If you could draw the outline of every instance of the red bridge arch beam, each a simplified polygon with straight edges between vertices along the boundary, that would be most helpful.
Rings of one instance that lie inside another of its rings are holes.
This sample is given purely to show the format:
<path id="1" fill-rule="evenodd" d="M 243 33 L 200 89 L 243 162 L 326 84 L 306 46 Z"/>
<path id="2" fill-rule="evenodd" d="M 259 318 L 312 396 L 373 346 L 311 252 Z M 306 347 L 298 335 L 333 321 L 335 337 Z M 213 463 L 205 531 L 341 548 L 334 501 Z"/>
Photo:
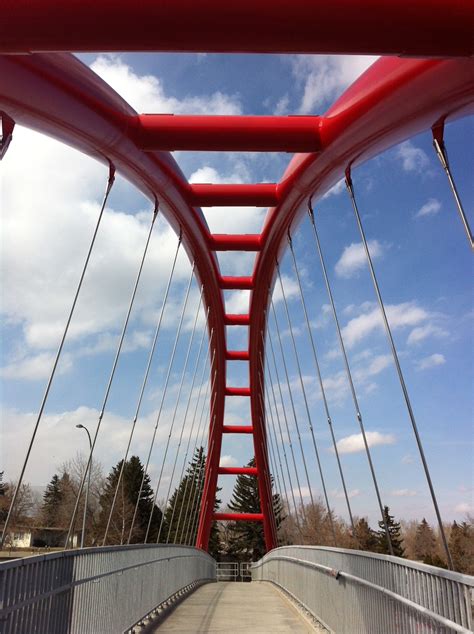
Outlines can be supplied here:
<path id="1" fill-rule="evenodd" d="M 182 230 L 183 246 L 196 265 L 195 269 L 197 277 L 204 286 L 204 301 L 209 310 L 209 333 L 213 330 L 210 353 L 214 360 L 210 376 L 216 376 L 211 402 L 215 400 L 213 413 L 215 417 L 213 448 L 208 457 L 209 468 L 206 476 L 215 483 L 209 490 L 214 495 L 220 456 L 225 397 L 226 373 L 225 311 L 217 261 L 214 253 L 208 248 L 209 230 L 200 209 L 193 209 L 188 202 L 189 186 L 171 155 L 166 152 L 144 153 L 127 135 L 127 122 L 137 116 L 133 109 L 101 79 L 74 57 L 68 54 L 39 54 L 26 56 L 0 56 L 0 111 L 6 112 L 15 122 L 48 135 L 102 162 L 112 161 L 116 170 L 152 201 L 159 200 L 160 209 L 177 233 Z"/>
<path id="2" fill-rule="evenodd" d="M 350 0 L 332 0 L 324 2 L 311 2 L 307 0 L 234 0 L 224 3 L 220 0 L 175 0 L 171 2 L 118 0 L 47 0 L 36 2 L 29 0 L 4 0 L 0 28 L 0 52 L 12 53 L 60 51 L 168 51 L 211 52 L 296 53 L 356 53 L 419 56 L 469 56 L 473 54 L 472 30 L 474 23 L 473 0 L 365 0 L 361 3 Z"/>
<path id="3" fill-rule="evenodd" d="M 382 58 L 371 66 L 336 102 L 323 117 L 320 129 L 323 150 L 318 154 L 298 155 L 293 158 L 278 186 L 280 203 L 268 211 L 261 236 L 261 248 L 256 258 L 252 279 L 258 280 L 258 289 L 251 293 L 249 342 L 250 364 L 250 385 L 252 393 L 252 419 L 258 421 L 263 415 L 259 390 L 260 357 L 265 358 L 261 333 L 265 331 L 265 318 L 276 274 L 275 262 L 280 259 L 287 246 L 288 231 L 296 226 L 307 211 L 307 201 L 312 194 L 315 203 L 343 176 L 347 168 L 359 165 L 394 145 L 444 122 L 474 113 L 474 60 L 403 60 L 396 58 Z"/>

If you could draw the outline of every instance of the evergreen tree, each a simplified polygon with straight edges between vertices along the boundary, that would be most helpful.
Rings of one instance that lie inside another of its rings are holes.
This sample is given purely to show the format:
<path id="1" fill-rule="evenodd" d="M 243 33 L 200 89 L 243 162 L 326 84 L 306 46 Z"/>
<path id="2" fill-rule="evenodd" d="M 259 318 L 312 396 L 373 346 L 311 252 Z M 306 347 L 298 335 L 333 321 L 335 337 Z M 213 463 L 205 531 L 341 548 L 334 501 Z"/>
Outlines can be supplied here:
<path id="1" fill-rule="evenodd" d="M 58 475 L 54 474 L 50 482 L 47 486 L 43 496 L 43 500 L 40 512 L 41 522 L 44 525 L 50 527 L 59 527 L 59 516 L 61 511 L 61 507 L 64 497 L 64 489 L 62 486 L 64 476 L 60 479 Z"/>
<path id="2" fill-rule="evenodd" d="M 206 457 L 202 446 L 196 449 L 195 454 L 190 462 L 180 483 L 172 495 L 168 506 L 165 512 L 160 538 L 160 542 L 171 543 L 187 543 L 192 545 L 196 542 L 199 512 L 201 508 L 201 500 L 203 491 Z M 213 522 L 209 542 L 209 553 L 215 558 L 219 557 L 220 543 L 217 525 Z M 216 498 L 214 510 L 218 510 L 221 501 Z"/>
<path id="3" fill-rule="evenodd" d="M 414 546 L 414 554 L 417 560 L 420 560 L 427 564 L 433 565 L 436 560 L 437 562 L 436 547 L 436 539 L 433 531 L 431 527 L 424 517 L 423 519 L 417 527 L 415 535 Z"/>
<path id="4" fill-rule="evenodd" d="M 403 539 L 401 536 L 401 527 L 399 522 L 395 522 L 394 516 L 389 514 L 389 506 L 384 506 L 384 517 L 388 530 L 394 555 L 400 557 L 404 557 Z M 385 554 L 389 554 L 389 550 L 384 522 L 381 519 L 378 523 L 380 529 L 377 533 L 378 548 L 378 552 Z"/>
<path id="5" fill-rule="evenodd" d="M 358 549 L 365 551 L 376 552 L 378 551 L 378 539 L 377 535 L 370 527 L 366 518 L 360 518 L 355 525 L 355 535 L 354 535 Z M 385 530 L 384 535 L 385 537 Z"/>
<path id="6" fill-rule="evenodd" d="M 229 542 L 227 548 L 227 554 L 235 559 L 256 561 L 262 557 L 266 551 L 262 522 L 236 522 L 229 525 Z M 257 478 L 254 476 L 238 475 L 229 506 L 230 511 L 242 513 L 260 513 L 260 503 Z M 277 531 L 283 520 L 283 506 L 279 494 L 273 494 L 273 505 L 276 522 Z M 254 457 L 247 466 L 254 467 L 256 463 Z"/>
<path id="7" fill-rule="evenodd" d="M 122 544 L 127 541 L 132 523 L 135 507 L 144 473 L 143 466 L 138 456 L 132 456 L 125 465 L 114 508 L 107 538 L 107 543 L 116 544 Z M 162 514 L 157 505 L 153 505 L 154 494 L 150 482 L 150 477 L 146 474 L 141 493 L 131 538 L 131 543 L 139 543 L 144 541 L 151 512 L 152 518 L 147 542 L 152 544 L 156 541 Z M 121 460 L 111 470 L 106 480 L 100 500 L 101 509 L 96 529 L 98 543 L 104 536 L 123 461 Z"/>
<path id="8" fill-rule="evenodd" d="M 472 524 L 465 521 L 459 524 L 454 520 L 451 530 L 449 542 L 449 546 L 452 557 L 455 571 L 470 575 L 474 574 L 474 529 Z"/>

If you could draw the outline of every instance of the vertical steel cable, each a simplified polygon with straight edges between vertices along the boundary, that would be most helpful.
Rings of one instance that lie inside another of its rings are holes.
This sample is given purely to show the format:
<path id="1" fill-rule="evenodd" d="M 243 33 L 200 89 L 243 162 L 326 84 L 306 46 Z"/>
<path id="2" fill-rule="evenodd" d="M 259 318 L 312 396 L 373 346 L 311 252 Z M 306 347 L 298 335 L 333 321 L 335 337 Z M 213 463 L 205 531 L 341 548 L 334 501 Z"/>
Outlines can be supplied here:
<path id="1" fill-rule="evenodd" d="M 209 392 L 210 384 L 209 378 L 206 382 L 207 384 L 203 402 L 203 406 L 201 409 L 201 416 L 198 421 L 198 426 L 196 432 L 195 442 L 192 455 L 194 456 L 197 446 L 201 429 L 202 416 Z M 175 535 L 173 543 L 176 544 L 183 514 L 183 510 L 185 506 L 189 481 L 189 477 L 186 480 L 184 492 L 177 523 Z M 208 365 L 208 358 L 206 358 L 201 378 L 201 384 L 193 416 L 192 429 L 194 429 L 197 414 L 201 397 L 202 389 L 205 382 L 204 378 L 206 369 Z M 192 432 L 188 441 L 188 445 L 182 467 L 181 480 L 184 476 L 186 461 L 189 454 L 189 450 Z M 211 336 L 209 340 L 208 355 L 213 330 L 211 330 Z M 210 367 L 211 369 L 215 354 L 215 350 L 214 352 Z"/>
<path id="2" fill-rule="evenodd" d="M 206 397 L 203 402 L 198 428 L 197 441 L 195 451 L 203 448 L 203 455 L 205 455 L 205 451 L 204 447 L 207 447 L 209 437 L 209 433 L 205 440 L 206 430 L 206 417 L 204 417 L 204 413 L 206 410 L 206 401 L 209 408 L 209 413 L 213 409 L 217 395 L 214 391 L 215 380 L 217 375 L 215 370 L 214 375 L 207 385 L 210 387 L 210 392 Z M 194 483 L 194 473 L 191 491 L 189 492 L 189 496 L 183 522 L 183 528 L 181 536 L 181 543 L 186 543 L 192 520 L 192 509 L 194 508 L 198 489 L 193 487 Z M 197 480 L 199 484 L 199 479 L 202 469 L 202 462 L 200 462 L 198 466 L 198 473 Z M 211 407 L 211 394 L 214 394 Z"/>
<path id="3" fill-rule="evenodd" d="M 193 537 L 196 533 L 197 526 L 199 518 L 199 511 L 192 517 L 192 511 L 197 501 L 201 500 L 201 506 L 205 490 L 205 480 L 207 457 L 213 449 L 215 441 L 213 437 L 210 447 L 209 444 L 209 439 L 212 435 L 216 419 L 216 414 L 211 419 L 210 431 L 205 440 L 203 451 L 203 460 L 199 463 L 198 484 L 195 491 L 190 511 L 189 531 L 186 535 L 185 544 L 190 544 L 194 541 Z M 213 411 L 216 398 L 217 395 L 215 393 L 211 408 L 211 412 Z M 205 425 L 203 431 L 203 436 L 205 432 Z"/>
<path id="4" fill-rule="evenodd" d="M 333 427 L 332 419 L 330 414 L 329 407 L 323 382 L 314 339 L 310 323 L 300 277 L 292 242 L 290 234 L 288 234 L 288 240 L 299 290 L 299 292 L 311 345 L 323 402 L 328 425 L 332 438 L 333 448 L 335 453 L 344 494 L 354 538 L 355 536 L 355 527 L 344 475 L 338 449 Z"/>
<path id="5" fill-rule="evenodd" d="M 304 522 L 306 522 L 306 515 L 299 477 L 289 426 L 288 420 L 286 412 L 286 408 L 283 397 L 277 363 L 271 336 L 270 331 L 267 327 L 267 339 L 270 345 L 270 347 L 279 395 L 280 401 L 282 408 L 284 422 L 288 440 L 288 444 L 290 451 L 298 489 L 301 507 L 301 514 Z M 273 395 L 275 397 L 273 382 L 271 376 L 270 366 L 268 362 L 268 356 L 265 351 L 266 366 L 269 370 L 269 374 Z M 275 409 L 277 415 L 277 419 L 280 425 L 278 413 L 278 406 L 275 398 Z M 297 508 L 295 503 L 295 509 L 297 521 L 299 522 Z M 284 447 L 282 436 L 282 447 Z M 290 478 L 290 473 L 288 470 L 288 474 Z M 280 435 L 281 433 L 281 426 L 280 428 Z"/>
<path id="6" fill-rule="evenodd" d="M 291 338 L 293 350 L 296 361 L 300 384 L 305 406 L 311 437 L 320 475 L 328 516 L 328 518 L 333 536 L 334 544 L 337 545 L 336 535 L 334 525 L 332 513 L 329 503 L 327 491 L 321 463 L 318 449 L 314 433 L 314 430 L 302 374 L 301 366 L 294 336 L 293 328 L 290 317 L 288 306 L 280 272 L 279 264 L 277 262 L 277 275 L 282 293 L 283 301 Z"/>
<path id="7" fill-rule="evenodd" d="M 282 488 L 282 485 L 280 479 L 280 474 L 278 470 L 278 464 L 277 462 L 272 433 L 269 428 L 269 434 L 268 438 L 269 440 L 271 472 L 275 474 L 275 476 L 272 481 L 278 499 L 282 501 L 283 510 L 286 501 L 286 508 L 289 508 L 288 503 L 288 498 L 286 490 Z M 278 535 L 278 529 L 277 531 L 277 543 L 282 544 L 282 539 Z M 277 527 L 280 528 L 281 524 Z"/>
<path id="8" fill-rule="evenodd" d="M 118 493 L 118 489 L 120 485 L 134 434 L 144 394 L 148 379 L 151 366 L 153 360 L 157 342 L 161 327 L 163 317 L 166 306 L 170 288 L 174 274 L 175 267 L 181 244 L 181 233 L 178 240 L 177 248 L 175 253 L 160 312 L 145 371 L 132 424 L 131 431 L 115 489 L 113 498 L 102 543 L 103 547 L 106 543 L 107 537 Z"/>
<path id="9" fill-rule="evenodd" d="M 158 203 L 156 203 L 154 210 L 152 219 L 145 246 L 136 278 L 122 330 L 109 378 L 102 404 L 97 425 L 93 439 L 88 461 L 80 484 L 69 528 L 65 544 L 65 548 L 67 548 L 73 530 L 80 499 L 88 470 L 92 467 L 92 460 L 93 454 L 108 400 L 115 375 L 122 348 L 140 280 L 148 249 L 158 213 Z"/>
<path id="10" fill-rule="evenodd" d="M 295 518 L 301 537 L 301 527 L 299 522 L 298 509 L 295 498 L 293 485 L 286 452 L 283 436 L 281 423 L 279 415 L 270 367 L 268 361 L 268 357 L 265 351 L 265 357 L 267 361 L 266 366 L 267 371 L 272 393 L 275 412 L 275 416 L 277 421 L 281 444 L 289 483 L 290 491 L 295 511 Z M 267 386 L 265 385 L 266 400 L 268 401 L 273 425 L 274 425 L 274 420 Z M 274 426 L 276 446 L 281 465 L 281 457 L 277 440 L 276 429 Z"/>
<path id="11" fill-rule="evenodd" d="M 144 483 L 146 477 L 151 456 L 161 416 L 163 406 L 167 392 L 169 381 L 174 363 L 177 348 L 189 296 L 190 289 L 192 284 L 194 273 L 195 264 L 193 262 L 187 287 L 176 334 L 170 359 L 168 366 L 165 382 L 156 422 L 149 449 L 148 455 L 135 505 L 134 512 L 128 538 L 127 543 L 130 544 L 131 539 L 137 512 Z"/>
<path id="12" fill-rule="evenodd" d="M 281 334 L 273 301 L 271 298 L 271 307 L 275 324 L 281 357 L 283 364 L 286 380 L 293 416 L 295 423 L 295 427 L 301 453 L 305 475 L 308 487 L 310 500 L 313 511 L 316 514 L 313 496 L 306 459 L 303 446 L 295 405 L 291 388 L 288 370 L 286 362 L 281 338 Z"/>
<path id="13" fill-rule="evenodd" d="M 346 185 L 353 207 L 356 220 L 363 244 L 373 284 L 383 321 L 401 387 L 422 463 L 438 522 L 439 528 L 450 569 L 453 569 L 453 563 L 444 528 L 437 500 L 432 481 L 411 403 L 391 331 L 377 279 L 370 254 L 367 241 L 358 209 L 351 178 L 348 173 L 346 176 Z"/>
<path id="14" fill-rule="evenodd" d="M 393 555 L 393 549 L 382 502 L 377 480 L 366 435 L 365 428 L 360 410 L 347 355 L 343 339 L 332 292 L 322 251 L 318 232 L 316 227 L 311 198 L 308 203 L 308 211 L 312 226 L 326 287 L 331 306 L 341 351 L 349 384 L 353 402 L 362 436 L 369 466 L 385 531 L 390 554 Z"/>
<path id="15" fill-rule="evenodd" d="M 203 331 L 196 360 L 192 378 L 192 382 L 182 423 L 180 435 L 178 441 L 167 493 L 165 497 L 165 503 L 163 509 L 158 533 L 156 543 L 159 543 L 159 539 L 161 535 L 165 513 L 169 499 L 172 484 L 182 439 L 193 388 L 205 333 L 205 328 Z M 181 381 L 169 433 L 168 440 L 162 464 L 164 466 L 168 449 L 172 434 L 177 413 L 180 403 L 181 395 L 188 366 L 191 351 L 194 340 L 197 324 L 202 302 L 203 285 L 201 286 L 198 309 L 195 318 L 183 369 Z M 161 481 L 161 471 L 157 488 L 155 493 L 155 497 L 157 496 Z M 151 520 L 152 516 L 150 515 L 148 531 L 151 524 Z"/>
<path id="16" fill-rule="evenodd" d="M 174 410 L 164 453 L 159 476 L 156 487 L 146 533 L 144 543 L 148 542 L 147 541 L 153 515 L 153 510 L 155 502 L 157 498 L 161 483 L 163 473 L 170 444 L 176 418 L 180 403 L 181 394 L 183 388 L 189 361 L 191 351 L 202 301 L 202 296 L 203 288 L 201 285 L 198 307 L 195 317 L 191 336 L 190 337 L 184 363 Z M 160 524 L 159 535 L 161 530 L 164 515 L 163 512 Z"/>
<path id="17" fill-rule="evenodd" d="M 210 338 L 209 340 L 206 355 L 205 355 L 203 368 L 201 376 L 200 386 L 198 394 L 198 398 L 194 412 L 188 437 L 186 449 L 184 454 L 180 476 L 178 480 L 178 487 L 179 487 L 184 475 L 184 471 L 191 441 L 193 435 L 197 411 L 197 407 L 199 402 L 202 388 L 204 384 L 205 369 L 206 369 L 210 346 Z M 193 379 L 186 409 L 183 426 L 186 421 L 189 408 L 192 399 L 194 386 L 199 362 L 201 359 L 201 350 L 206 330 L 204 329 L 194 372 Z M 176 498 L 171 517 L 166 543 L 169 543 L 171 527 L 175 516 L 177 501 L 177 496 Z M 209 308 L 207 313 L 209 315 Z"/>
<path id="18" fill-rule="evenodd" d="M 450 168 L 446 149 L 444 141 L 439 141 L 435 136 L 433 139 L 433 143 L 436 153 L 447 176 L 457 207 L 458 211 L 471 247 L 474 250 L 474 240 L 467 216 L 463 208 L 462 202 L 458 193 L 456 185 Z"/>
<path id="19" fill-rule="evenodd" d="M 115 167 L 109 162 L 109 174 L 106 189 L 101 206 L 99 214 L 86 257 L 68 316 L 58 349 L 40 406 L 33 431 L 19 477 L 7 515 L 0 540 L 0 547 L 4 542 L 21 487 L 26 469 L 44 411 L 51 387 L 72 319 L 85 276 L 101 222 L 108 198 L 114 182 L 115 176 Z"/>
<path id="20" fill-rule="evenodd" d="M 276 471 L 279 483 L 280 491 L 284 491 L 288 512 L 290 512 L 291 508 L 289 501 L 288 492 L 282 464 L 281 460 L 281 456 L 277 440 L 275 423 L 267 389 L 265 386 L 266 399 L 268 402 L 268 407 L 265 406 L 266 411 L 270 412 L 271 425 L 268 425 L 270 442 L 270 445 L 274 454 L 274 464 L 279 466 L 283 485 L 279 480 L 278 471 Z M 295 507 L 295 518 L 297 515 L 297 508 Z M 294 495 L 293 493 L 293 501 L 295 505 Z M 300 530 L 300 527 L 298 523 L 297 525 Z M 272 433 L 273 431 L 274 439 Z"/>

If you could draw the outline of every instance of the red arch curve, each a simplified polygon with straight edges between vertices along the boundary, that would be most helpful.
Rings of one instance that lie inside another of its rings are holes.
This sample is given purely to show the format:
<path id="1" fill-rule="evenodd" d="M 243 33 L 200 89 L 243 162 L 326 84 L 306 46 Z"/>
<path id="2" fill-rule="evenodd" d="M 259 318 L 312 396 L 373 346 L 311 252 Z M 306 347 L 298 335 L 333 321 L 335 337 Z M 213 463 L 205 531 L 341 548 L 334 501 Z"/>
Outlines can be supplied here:
<path id="1" fill-rule="evenodd" d="M 264 188 L 258 193 L 264 199 L 278 204 L 269 210 L 262 234 L 258 239 L 259 252 L 251 280 L 242 279 L 242 284 L 252 286 L 249 339 L 250 385 L 252 417 L 266 543 L 269 549 L 277 543 L 271 519 L 268 459 L 262 447 L 265 431 L 259 396 L 258 363 L 262 349 L 261 332 L 264 327 L 264 317 L 275 272 L 275 261 L 284 248 L 287 229 L 300 219 L 307 196 L 314 192 L 316 199 L 341 177 L 347 167 L 359 164 L 394 144 L 443 121 L 472 112 L 474 91 L 473 64 L 470 60 L 406 60 L 387 58 L 377 61 L 317 122 L 321 152 L 294 158 L 274 192 Z M 196 271 L 205 288 L 205 301 L 210 310 L 216 380 L 214 388 L 216 420 L 208 463 L 197 545 L 206 549 L 213 515 L 213 504 L 217 482 L 224 414 L 226 353 L 225 326 L 227 322 L 222 296 L 223 283 L 213 250 L 215 239 L 210 234 L 200 209 L 193 207 L 193 192 L 170 155 L 165 152 L 145 152 L 133 141 L 137 115 L 112 89 L 72 56 L 59 54 L 40 54 L 25 56 L 0 56 L 0 109 L 18 123 L 44 132 L 102 161 L 112 161 L 121 173 L 151 199 L 158 198 L 165 215 L 175 229 L 182 228 L 185 248 L 196 263 Z M 246 193 L 230 187 L 226 192 L 229 202 Z"/>

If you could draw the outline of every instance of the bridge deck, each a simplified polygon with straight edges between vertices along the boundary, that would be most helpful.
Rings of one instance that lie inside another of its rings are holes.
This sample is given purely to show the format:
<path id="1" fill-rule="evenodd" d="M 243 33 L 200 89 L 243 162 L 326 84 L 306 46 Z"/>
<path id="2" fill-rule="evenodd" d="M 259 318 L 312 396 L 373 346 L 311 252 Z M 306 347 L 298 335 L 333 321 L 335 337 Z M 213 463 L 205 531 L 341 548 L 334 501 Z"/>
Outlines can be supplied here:
<path id="1" fill-rule="evenodd" d="M 299 613 L 296 607 L 279 592 L 272 584 L 263 582 L 240 583 L 234 582 L 209 583 L 198 589 L 180 605 L 176 609 L 162 624 L 152 631 L 159 634 L 176 633 L 233 633 L 281 634 L 286 633 L 299 634 L 317 631 Z"/>

